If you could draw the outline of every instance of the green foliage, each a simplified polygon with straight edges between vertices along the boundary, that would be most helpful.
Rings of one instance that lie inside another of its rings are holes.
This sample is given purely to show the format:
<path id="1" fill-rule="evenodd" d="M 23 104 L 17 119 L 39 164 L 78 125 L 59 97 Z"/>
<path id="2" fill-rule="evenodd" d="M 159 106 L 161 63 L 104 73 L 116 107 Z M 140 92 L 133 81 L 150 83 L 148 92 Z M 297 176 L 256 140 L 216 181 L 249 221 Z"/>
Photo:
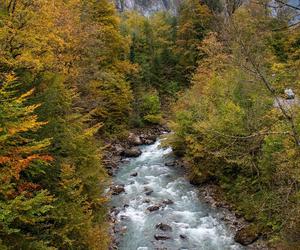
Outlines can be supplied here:
<path id="1" fill-rule="evenodd" d="M 299 90 L 299 73 L 294 70 L 299 64 L 299 58 L 295 56 L 299 50 L 289 42 L 299 40 L 299 33 L 284 31 L 273 32 L 276 17 L 266 16 L 266 10 L 260 5 L 251 3 L 236 11 L 229 21 L 223 34 L 210 34 L 201 44 L 198 49 L 202 58 L 192 80 L 193 86 L 181 96 L 174 108 L 174 116 L 170 124 L 175 134 L 170 135 L 169 141 L 177 153 L 184 154 L 189 166 L 191 179 L 196 183 L 215 182 L 225 191 L 226 199 L 232 203 L 238 211 L 255 224 L 257 229 L 270 239 L 271 244 L 277 244 L 283 249 L 291 249 L 299 243 L 299 211 L 300 207 L 299 198 L 299 166 L 300 162 L 299 145 L 295 144 L 299 131 L 299 107 L 295 105 L 289 108 L 280 109 L 273 106 L 275 96 L 283 92 L 286 87 L 291 86 L 297 94 Z M 284 21 L 280 20 L 276 25 L 282 25 Z M 285 115 L 285 109 L 289 116 Z"/>
<path id="2" fill-rule="evenodd" d="M 35 140 L 31 133 L 35 133 L 44 123 L 37 121 L 37 116 L 33 114 L 38 105 L 26 105 L 27 98 L 32 92 L 32 91 L 22 95 L 19 94 L 17 88 L 18 86 L 13 75 L 7 75 L 6 82 L 2 83 L 0 89 L 0 99 L 1 103 L 0 114 L 0 163 L 1 167 L 0 176 L 0 229 L 2 244 L 9 246 L 20 247 L 20 244 L 25 244 L 31 241 L 37 243 L 39 236 L 37 231 L 42 229 L 46 225 L 49 218 L 49 214 L 53 208 L 54 197 L 45 189 L 44 189 L 30 177 L 29 172 L 34 172 L 33 165 L 42 169 L 52 158 L 44 153 L 46 148 L 49 144 L 49 140 Z M 19 241 L 10 241 L 14 238 L 19 238 Z M 23 233 L 24 228 L 27 228 L 27 234 Z M 46 246 L 46 242 L 42 243 Z"/>

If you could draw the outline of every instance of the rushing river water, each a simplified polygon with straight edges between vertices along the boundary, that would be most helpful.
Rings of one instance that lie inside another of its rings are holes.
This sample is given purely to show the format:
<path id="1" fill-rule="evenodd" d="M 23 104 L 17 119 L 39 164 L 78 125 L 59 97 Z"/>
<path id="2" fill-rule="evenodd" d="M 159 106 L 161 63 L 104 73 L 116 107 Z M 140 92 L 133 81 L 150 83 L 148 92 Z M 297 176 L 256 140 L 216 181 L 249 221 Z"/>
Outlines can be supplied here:
<path id="1" fill-rule="evenodd" d="M 179 168 L 167 166 L 164 164 L 173 160 L 172 151 L 170 148 L 161 148 L 159 139 L 155 144 L 141 147 L 143 153 L 140 157 L 131 159 L 120 168 L 114 180 L 116 184 L 125 184 L 125 192 L 112 198 L 112 205 L 123 210 L 117 215 L 117 227 L 122 228 L 121 232 L 117 236 L 119 243 L 119 250 L 153 250 L 157 249 L 172 250 L 215 250 L 242 249 L 241 246 L 234 242 L 233 236 L 221 220 L 217 217 L 217 212 L 199 200 L 197 193 L 197 189 L 188 182 Z M 159 205 L 160 209 L 150 212 L 147 208 L 155 205 Z M 169 238 L 164 240 L 158 240 L 154 238 L 160 238 Z M 164 226 L 156 226 L 161 223 Z"/>

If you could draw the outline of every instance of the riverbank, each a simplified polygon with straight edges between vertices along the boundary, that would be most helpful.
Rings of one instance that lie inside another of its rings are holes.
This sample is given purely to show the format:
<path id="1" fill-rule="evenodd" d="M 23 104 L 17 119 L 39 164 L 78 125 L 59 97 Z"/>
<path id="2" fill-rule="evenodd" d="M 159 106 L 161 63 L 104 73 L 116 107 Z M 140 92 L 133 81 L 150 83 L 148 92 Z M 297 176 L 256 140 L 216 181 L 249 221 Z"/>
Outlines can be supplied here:
<path id="1" fill-rule="evenodd" d="M 247 228 L 251 224 L 233 210 L 232 206 L 225 202 L 221 190 L 218 186 L 211 184 L 204 184 L 197 187 L 199 191 L 199 199 L 204 202 L 210 207 L 218 211 L 217 215 L 219 219 L 223 221 L 235 236 L 235 238 L 242 237 L 241 241 L 247 244 L 246 249 L 254 250 L 259 249 L 265 250 L 268 249 L 262 239 L 259 239 L 259 235 L 243 235 L 243 229 Z M 127 158 L 126 153 L 130 149 L 138 147 L 142 145 L 148 145 L 153 144 L 160 135 L 169 132 L 166 128 L 158 127 L 152 127 L 145 130 L 135 130 L 131 132 L 126 140 L 113 142 L 106 148 L 110 149 L 105 156 L 108 171 L 111 171 L 111 176 L 115 176 L 118 170 L 120 165 L 123 165 Z M 110 215 L 110 217 L 112 228 L 111 234 L 114 235 L 125 229 L 116 225 L 117 220 L 116 218 L 120 212 L 120 209 L 116 208 L 112 208 Z M 183 173 L 187 178 L 187 169 L 184 162 L 180 159 L 175 159 L 174 161 L 168 162 L 165 164 L 170 167 L 179 168 L 184 169 Z M 116 237 L 114 237 L 114 243 L 111 247 L 111 249 L 118 249 L 117 244 Z M 125 190 L 124 187 L 118 187 L 121 194 Z M 238 234 L 242 234 L 242 235 L 238 236 Z"/>

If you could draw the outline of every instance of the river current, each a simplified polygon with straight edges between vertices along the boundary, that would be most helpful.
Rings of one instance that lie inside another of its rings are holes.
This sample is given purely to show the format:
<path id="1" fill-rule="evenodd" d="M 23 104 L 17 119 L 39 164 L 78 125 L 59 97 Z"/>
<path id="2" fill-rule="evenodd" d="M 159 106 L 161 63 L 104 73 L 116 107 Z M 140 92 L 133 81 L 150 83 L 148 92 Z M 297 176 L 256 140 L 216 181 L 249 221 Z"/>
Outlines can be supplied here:
<path id="1" fill-rule="evenodd" d="M 233 240 L 233 235 L 218 216 L 218 211 L 210 207 L 204 202 L 199 199 L 197 192 L 197 188 L 191 185 L 185 177 L 183 171 L 177 167 L 167 166 L 165 164 L 174 161 L 171 148 L 160 148 L 161 140 L 158 140 L 155 144 L 141 147 L 142 155 L 137 158 L 130 159 L 120 167 L 114 179 L 115 184 L 125 184 L 125 192 L 112 197 L 112 205 L 121 210 L 117 217 L 117 227 L 122 229 L 117 235 L 117 239 L 119 243 L 119 250 L 226 250 L 232 249 L 237 250 L 243 248 Z M 159 210 L 149 211 L 149 207 L 153 207 Z"/>

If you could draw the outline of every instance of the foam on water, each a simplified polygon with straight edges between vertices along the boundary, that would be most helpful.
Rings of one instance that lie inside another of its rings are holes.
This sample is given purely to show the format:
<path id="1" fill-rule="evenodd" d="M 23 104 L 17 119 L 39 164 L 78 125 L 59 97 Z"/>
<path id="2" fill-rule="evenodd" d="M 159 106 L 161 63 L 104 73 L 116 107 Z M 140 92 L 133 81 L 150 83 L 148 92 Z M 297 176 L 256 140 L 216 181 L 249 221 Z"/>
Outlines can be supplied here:
<path id="1" fill-rule="evenodd" d="M 112 205 L 120 208 L 121 210 L 117 217 L 119 225 L 128 230 L 118 236 L 120 250 L 153 250 L 157 248 L 172 250 L 193 250 L 242 249 L 242 247 L 234 242 L 232 234 L 230 232 L 217 216 L 217 212 L 209 208 L 199 200 L 196 189 L 184 178 L 181 170 L 165 166 L 165 163 L 173 160 L 172 152 L 171 148 L 161 148 L 158 140 L 154 145 L 142 147 L 142 154 L 139 158 L 132 159 L 126 164 L 121 167 L 115 179 L 115 183 L 124 183 L 126 192 L 112 198 Z M 156 225 L 160 223 L 164 223 L 169 225 L 173 228 L 171 232 L 163 232 L 156 229 Z M 154 239 L 154 234 L 166 234 L 172 239 L 163 241 L 158 241 Z M 158 204 L 160 206 L 159 210 L 150 213 L 146 208 Z M 175 204 L 163 204 L 163 200 L 171 199 Z M 145 190 L 153 189 L 153 193 L 146 195 Z M 135 172 L 139 173 L 137 177 L 130 176 Z"/>

